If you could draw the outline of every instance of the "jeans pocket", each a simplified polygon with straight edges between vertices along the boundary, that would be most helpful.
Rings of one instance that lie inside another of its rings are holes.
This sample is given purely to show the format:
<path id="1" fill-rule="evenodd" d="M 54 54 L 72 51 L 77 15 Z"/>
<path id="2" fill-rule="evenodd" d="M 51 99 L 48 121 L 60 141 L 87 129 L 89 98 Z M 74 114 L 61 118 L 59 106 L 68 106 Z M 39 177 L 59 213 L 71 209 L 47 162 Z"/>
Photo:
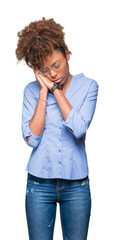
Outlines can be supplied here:
<path id="1" fill-rule="evenodd" d="M 87 176 L 87 178 L 82 180 L 81 182 L 81 186 L 89 185 L 89 178 Z"/>

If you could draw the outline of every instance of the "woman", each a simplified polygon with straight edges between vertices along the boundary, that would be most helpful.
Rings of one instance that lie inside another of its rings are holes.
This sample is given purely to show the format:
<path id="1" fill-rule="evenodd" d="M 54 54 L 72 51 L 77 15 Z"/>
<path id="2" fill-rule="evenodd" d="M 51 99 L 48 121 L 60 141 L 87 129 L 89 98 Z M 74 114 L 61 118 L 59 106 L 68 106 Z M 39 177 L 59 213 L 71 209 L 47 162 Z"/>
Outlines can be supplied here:
<path id="1" fill-rule="evenodd" d="M 85 139 L 87 130 L 90 124 L 95 111 L 98 91 L 98 85 L 96 81 L 87 77 L 82 73 L 72 76 L 69 71 L 69 66 L 68 62 L 71 54 L 64 40 L 64 36 L 63 27 L 52 19 L 47 19 L 43 18 L 39 21 L 32 22 L 17 34 L 19 38 L 16 53 L 18 60 L 24 59 L 26 63 L 34 72 L 36 80 L 29 83 L 24 90 L 22 116 L 22 132 L 25 142 L 33 149 L 26 168 L 27 172 L 26 209 L 29 237 L 30 240 L 52 240 L 56 214 L 56 207 L 59 202 L 63 239 L 66 240 L 85 240 L 87 237 L 91 208 L 91 195 L 90 190 L 87 157 L 85 149 Z"/>

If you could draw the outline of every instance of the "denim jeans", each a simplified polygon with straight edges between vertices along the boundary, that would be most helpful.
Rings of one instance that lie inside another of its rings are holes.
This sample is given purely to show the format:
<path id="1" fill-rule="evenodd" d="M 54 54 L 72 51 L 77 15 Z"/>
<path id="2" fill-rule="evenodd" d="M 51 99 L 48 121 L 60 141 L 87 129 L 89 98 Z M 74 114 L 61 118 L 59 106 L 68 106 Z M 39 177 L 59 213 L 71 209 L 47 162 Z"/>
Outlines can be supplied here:
<path id="1" fill-rule="evenodd" d="M 87 238 L 88 229 L 91 209 L 91 197 L 89 179 L 88 177 L 84 179 L 78 180 L 52 179 L 47 179 L 36 177 L 28 173 L 27 178 L 26 195 L 25 204 L 27 223 L 28 227 L 29 239 L 32 240 L 53 240 L 54 224 L 55 224 L 56 212 L 57 203 L 59 204 L 61 225 L 62 228 L 63 240 L 86 240 Z"/>

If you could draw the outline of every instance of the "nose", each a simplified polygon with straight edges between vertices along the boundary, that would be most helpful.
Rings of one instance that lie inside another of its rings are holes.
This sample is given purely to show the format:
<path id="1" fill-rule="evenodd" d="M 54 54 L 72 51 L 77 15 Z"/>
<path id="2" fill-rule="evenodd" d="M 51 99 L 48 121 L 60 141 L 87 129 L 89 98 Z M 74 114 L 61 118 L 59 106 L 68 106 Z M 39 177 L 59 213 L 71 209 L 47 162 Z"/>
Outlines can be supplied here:
<path id="1" fill-rule="evenodd" d="M 57 75 L 57 72 L 52 69 L 50 69 L 50 75 L 53 80 Z"/>

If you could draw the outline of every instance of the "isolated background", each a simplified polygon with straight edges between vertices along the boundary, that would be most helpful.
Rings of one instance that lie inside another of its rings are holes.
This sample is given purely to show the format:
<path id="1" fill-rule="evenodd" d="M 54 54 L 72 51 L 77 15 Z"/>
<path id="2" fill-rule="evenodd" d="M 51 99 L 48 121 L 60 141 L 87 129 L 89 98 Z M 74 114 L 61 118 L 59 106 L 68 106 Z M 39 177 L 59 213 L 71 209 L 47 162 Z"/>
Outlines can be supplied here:
<path id="1" fill-rule="evenodd" d="M 113 136 L 114 132 L 113 94 L 114 90 L 114 37 L 113 33 L 114 27 L 114 12 L 113 1 L 91 0 L 69 0 L 71 1 L 59 0 L 55 1 L 51 0 L 36 1 L 36 0 L 29 1 L 25 0 L 15 1 L 11 0 L 2 2 L 0 8 L 0 42 L 1 40 L 0 49 L 0 109 L 1 115 L 0 119 L 1 123 L 0 134 L 0 142 L 1 152 L 0 164 L 1 168 L 0 175 L 0 215 L 1 221 L 0 226 L 1 230 L 0 235 L 0 239 L 4 240 L 6 239 L 19 240 L 21 239 L 28 240 L 28 233 L 25 214 L 25 196 L 26 180 L 27 174 L 25 170 L 29 156 L 32 150 L 22 139 L 21 126 L 21 121 L 23 94 L 24 87 L 31 81 L 35 80 L 34 74 L 30 68 L 23 62 L 17 65 L 17 60 L 15 55 L 15 51 L 18 38 L 17 33 L 32 21 L 40 20 L 43 16 L 47 18 L 54 18 L 54 20 L 64 26 L 65 38 L 67 44 L 72 53 L 71 58 L 69 62 L 70 66 L 70 73 L 75 74 L 83 72 L 85 76 L 95 79 L 99 85 L 99 94 L 95 114 L 86 136 L 86 148 L 89 166 L 89 172 L 92 200 L 92 209 L 88 236 L 88 240 L 101 240 L 114 239 L 113 223 L 114 209 L 114 156 L 113 152 L 114 146 Z M 59 211 L 59 206 L 58 204 L 54 234 L 54 240 L 62 240 L 62 234 Z"/>

